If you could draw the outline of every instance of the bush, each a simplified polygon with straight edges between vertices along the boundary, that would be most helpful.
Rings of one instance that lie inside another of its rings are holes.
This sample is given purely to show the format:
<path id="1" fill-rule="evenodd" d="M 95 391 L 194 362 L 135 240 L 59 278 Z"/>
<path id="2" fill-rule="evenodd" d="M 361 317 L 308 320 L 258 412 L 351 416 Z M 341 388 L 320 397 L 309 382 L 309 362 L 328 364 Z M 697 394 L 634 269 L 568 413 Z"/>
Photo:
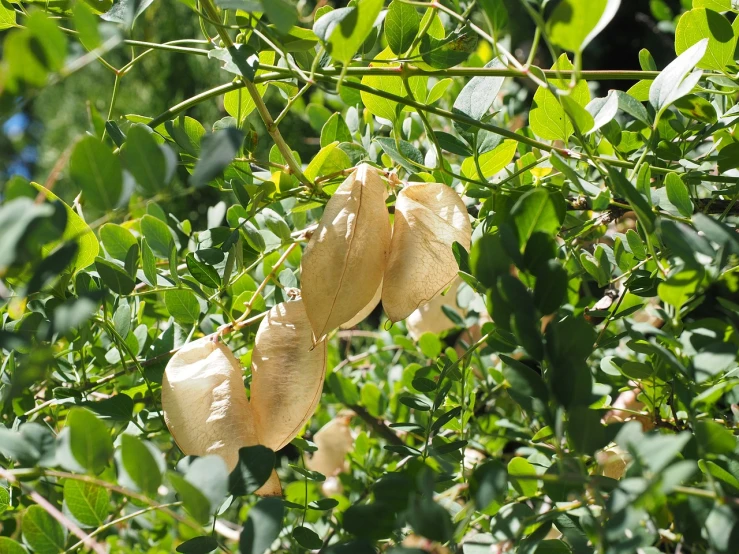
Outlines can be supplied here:
<path id="1" fill-rule="evenodd" d="M 0 552 L 224 552 L 421 553 L 738 552 L 739 463 L 736 435 L 739 334 L 739 215 L 735 6 L 728 0 L 695 0 L 678 15 L 662 0 L 649 3 L 660 40 L 674 32 L 675 53 L 642 49 L 637 59 L 613 59 L 602 36 L 640 6 L 618 0 L 353 1 L 346 7 L 281 0 L 212 0 L 179 3 L 57 1 L 0 3 L 3 59 L 0 68 L 0 107 L 6 113 L 0 250 Z"/>

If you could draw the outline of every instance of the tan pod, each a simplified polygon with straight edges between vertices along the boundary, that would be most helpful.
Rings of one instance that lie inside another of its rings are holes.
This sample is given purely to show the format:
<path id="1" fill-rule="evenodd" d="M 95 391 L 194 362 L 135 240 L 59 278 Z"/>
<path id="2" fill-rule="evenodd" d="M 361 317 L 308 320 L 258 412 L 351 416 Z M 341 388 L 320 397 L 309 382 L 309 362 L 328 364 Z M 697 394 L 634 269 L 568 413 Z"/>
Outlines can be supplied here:
<path id="1" fill-rule="evenodd" d="M 308 469 L 319 472 L 327 477 L 336 475 L 345 471 L 347 466 L 346 455 L 353 450 L 354 442 L 349 426 L 350 416 L 339 415 L 325 425 L 315 434 L 313 441 L 318 449 L 306 463 Z"/>
<path id="2" fill-rule="evenodd" d="M 326 367 L 326 345 L 325 340 L 313 347 L 311 330 L 303 301 L 297 300 L 279 304 L 273 307 L 261 322 L 256 335 L 252 359 L 251 404 L 262 444 L 276 451 L 281 449 L 297 435 L 304 424 L 313 414 L 321 396 Z"/>
<path id="3" fill-rule="evenodd" d="M 460 317 L 465 317 L 467 310 L 459 308 L 457 304 L 457 292 L 462 281 L 458 276 L 447 291 L 446 294 L 439 294 L 427 303 L 421 306 L 411 313 L 406 320 L 406 326 L 411 337 L 417 341 L 423 333 L 427 332 L 437 334 L 447 331 L 455 327 L 455 323 L 447 316 L 443 310 L 443 306 L 447 306 L 460 315 Z"/>
<path id="4" fill-rule="evenodd" d="M 258 444 L 259 440 L 252 410 L 243 384 L 241 364 L 225 344 L 213 341 L 211 337 L 205 337 L 188 344 L 176 352 L 167 365 L 164 374 L 162 386 L 162 407 L 165 421 L 175 441 L 184 454 L 197 456 L 218 455 L 224 459 L 230 472 L 237 466 L 239 448 Z M 262 495 L 281 495 L 281 488 L 278 475 L 274 471 L 269 481 L 256 493 Z"/>
<path id="5" fill-rule="evenodd" d="M 408 185 L 399 193 L 396 204 L 391 250 L 383 282 L 382 301 L 385 312 L 392 322 L 403 320 L 419 307 L 428 302 L 447 287 L 458 274 L 458 267 L 451 247 L 456 240 L 469 251 L 471 238 L 471 227 L 466 207 L 457 193 L 447 185 L 434 183 Z"/>
<path id="6" fill-rule="evenodd" d="M 380 302 L 382 290 L 382 283 L 380 283 L 375 294 L 370 302 L 353 318 L 339 327 L 342 329 L 351 329 L 368 317 L 374 310 Z"/>
<path id="7" fill-rule="evenodd" d="M 362 164 L 341 184 L 327 204 L 319 225 L 309 241 L 302 258 L 301 267 L 301 289 L 314 337 L 314 342 L 318 342 L 332 330 L 350 321 L 368 306 L 381 283 L 390 247 L 391 229 L 385 200 L 387 196 L 386 186 L 377 170 L 366 164 Z"/>

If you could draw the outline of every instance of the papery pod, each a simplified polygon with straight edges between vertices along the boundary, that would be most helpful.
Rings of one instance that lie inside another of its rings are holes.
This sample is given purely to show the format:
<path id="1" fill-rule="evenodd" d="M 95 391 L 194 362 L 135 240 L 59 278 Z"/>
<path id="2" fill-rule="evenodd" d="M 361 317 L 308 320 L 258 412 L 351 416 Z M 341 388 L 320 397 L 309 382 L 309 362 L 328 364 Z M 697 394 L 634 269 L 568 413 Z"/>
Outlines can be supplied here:
<path id="1" fill-rule="evenodd" d="M 340 326 L 341 329 L 350 329 L 357 325 L 370 315 L 381 301 L 382 283 L 380 283 L 374 296 L 370 302 L 354 317 L 349 321 Z"/>
<path id="2" fill-rule="evenodd" d="M 346 455 L 353 450 L 354 440 L 349 425 L 351 416 L 339 415 L 321 428 L 315 435 L 313 441 L 317 447 L 311 458 L 306 461 L 306 465 L 310 470 L 319 472 L 327 477 L 331 477 L 346 470 Z"/>
<path id="3" fill-rule="evenodd" d="M 175 353 L 165 368 L 162 386 L 162 408 L 165 421 L 175 441 L 184 454 L 198 456 L 213 454 L 222 456 L 230 472 L 236 467 L 238 460 L 238 449 L 260 443 L 253 411 L 248 401 L 243 381 L 241 364 L 225 344 L 214 341 L 212 337 L 206 337 L 187 344 Z M 269 481 L 256 493 L 264 496 L 281 495 L 281 489 L 278 476 L 274 471 Z"/>
<path id="4" fill-rule="evenodd" d="M 457 193 L 445 184 L 426 183 L 407 186 L 399 193 L 395 208 L 395 217 L 390 255 L 384 276 L 382 298 L 383 307 L 389 319 L 394 322 L 404 319 L 420 306 L 428 302 L 447 287 L 458 274 L 458 267 L 451 247 L 456 240 L 469 251 L 471 239 L 471 227 L 466 207 Z"/>
<path id="5" fill-rule="evenodd" d="M 595 457 L 598 464 L 598 474 L 617 480 L 622 478 L 631 459 L 629 453 L 618 446 L 613 446 L 596 452 Z"/>
<path id="6" fill-rule="evenodd" d="M 280 303 L 272 308 L 261 322 L 256 334 L 252 360 L 251 404 L 258 427 L 259 436 L 262 444 L 276 451 L 282 448 L 291 441 L 314 412 L 321 396 L 326 366 L 326 343 L 322 341 L 314 347 L 308 317 L 302 300 Z"/>
<path id="7" fill-rule="evenodd" d="M 327 204 L 319 225 L 309 241 L 302 258 L 301 267 L 301 284 L 302 294 L 316 343 L 330 331 L 351 320 L 369 304 L 381 283 L 390 248 L 391 228 L 385 200 L 387 196 L 386 186 L 377 170 L 366 164 L 362 164 L 341 184 Z"/>
<path id="8" fill-rule="evenodd" d="M 461 283 L 461 279 L 457 277 L 449 288 L 445 294 L 438 294 L 431 300 L 417 309 L 408 316 L 406 320 L 406 326 L 410 336 L 417 341 L 423 333 L 430 332 L 428 333 L 438 334 L 454 328 L 455 324 L 446 314 L 443 309 L 444 305 L 457 313 L 462 317 L 465 317 L 467 310 L 460 308 L 457 304 L 457 291 Z"/>

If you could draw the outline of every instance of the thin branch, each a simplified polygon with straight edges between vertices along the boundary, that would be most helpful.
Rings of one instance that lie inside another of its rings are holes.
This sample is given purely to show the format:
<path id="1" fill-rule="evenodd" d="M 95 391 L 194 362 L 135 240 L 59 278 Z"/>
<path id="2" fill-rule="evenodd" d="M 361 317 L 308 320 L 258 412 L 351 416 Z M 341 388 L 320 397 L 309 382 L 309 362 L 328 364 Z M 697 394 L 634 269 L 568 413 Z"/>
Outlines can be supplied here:
<path id="1" fill-rule="evenodd" d="M 13 472 L 0 468 L 0 476 L 9 482 L 16 484 L 29 495 L 31 499 L 69 531 L 80 539 L 80 543 L 98 554 L 106 554 L 106 549 L 101 545 L 95 541 L 78 526 L 36 491 L 24 483 L 19 481 Z"/>

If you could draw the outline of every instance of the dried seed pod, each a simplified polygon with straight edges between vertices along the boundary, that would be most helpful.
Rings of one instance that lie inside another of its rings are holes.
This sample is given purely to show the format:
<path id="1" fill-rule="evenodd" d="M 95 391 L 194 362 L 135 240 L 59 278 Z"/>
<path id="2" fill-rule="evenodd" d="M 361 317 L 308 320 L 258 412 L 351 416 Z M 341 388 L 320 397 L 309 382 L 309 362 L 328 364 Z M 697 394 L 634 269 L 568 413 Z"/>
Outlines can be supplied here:
<path id="1" fill-rule="evenodd" d="M 447 287 L 457 275 L 458 267 L 451 247 L 455 241 L 469 250 L 471 239 L 471 227 L 466 207 L 457 193 L 446 185 L 434 183 L 407 186 L 399 193 L 395 209 L 395 219 L 390 253 L 383 282 L 382 303 L 388 318 L 394 322 L 404 319 L 420 306 L 428 302 Z"/>
<path id="2" fill-rule="evenodd" d="M 374 296 L 370 302 L 353 318 L 339 327 L 342 329 L 350 329 L 357 325 L 369 316 L 374 310 L 380 302 L 382 290 L 382 283 L 380 283 Z"/>
<path id="3" fill-rule="evenodd" d="M 613 446 L 596 452 L 595 457 L 598 463 L 598 474 L 617 480 L 622 478 L 631 459 L 629 453 L 618 446 Z"/>
<path id="4" fill-rule="evenodd" d="M 461 317 L 465 317 L 467 310 L 458 307 L 456 297 L 458 289 L 461 283 L 461 279 L 456 278 L 445 295 L 439 294 L 427 303 L 423 305 L 410 314 L 406 320 L 406 326 L 411 337 L 417 341 L 423 333 L 428 332 L 438 334 L 454 328 L 455 324 L 444 312 L 443 307 L 446 306 L 458 313 Z"/>
<path id="5" fill-rule="evenodd" d="M 312 416 L 320 399 L 326 368 L 326 345 L 324 341 L 313 347 L 310 323 L 302 299 L 275 305 L 261 322 L 256 335 L 252 359 L 251 403 L 257 425 L 260 441 L 266 446 L 276 451 L 282 448 L 296 436 L 306 421 Z"/>
<path id="6" fill-rule="evenodd" d="M 162 407 L 165 421 L 175 441 L 184 454 L 199 456 L 214 454 L 223 457 L 230 472 L 237 466 L 239 448 L 259 444 L 259 439 L 256 424 L 243 382 L 241 365 L 226 345 L 206 337 L 187 344 L 176 352 L 167 365 L 164 374 L 162 388 Z M 271 479 L 256 493 L 264 495 L 278 495 L 282 492 L 277 474 L 273 472 Z"/>
<path id="7" fill-rule="evenodd" d="M 310 470 L 317 471 L 328 477 L 333 476 L 344 471 L 346 467 L 346 455 L 353 450 L 354 442 L 349 425 L 350 417 L 340 415 L 326 424 L 315 434 L 313 441 L 318 449 L 305 464 Z"/>
<path id="8" fill-rule="evenodd" d="M 377 170 L 366 164 L 362 164 L 341 184 L 327 204 L 319 226 L 313 234 L 304 252 L 301 265 L 301 290 L 316 343 L 330 331 L 351 320 L 369 304 L 381 283 L 390 248 L 391 228 L 385 200 L 387 196 L 386 187 Z"/>

